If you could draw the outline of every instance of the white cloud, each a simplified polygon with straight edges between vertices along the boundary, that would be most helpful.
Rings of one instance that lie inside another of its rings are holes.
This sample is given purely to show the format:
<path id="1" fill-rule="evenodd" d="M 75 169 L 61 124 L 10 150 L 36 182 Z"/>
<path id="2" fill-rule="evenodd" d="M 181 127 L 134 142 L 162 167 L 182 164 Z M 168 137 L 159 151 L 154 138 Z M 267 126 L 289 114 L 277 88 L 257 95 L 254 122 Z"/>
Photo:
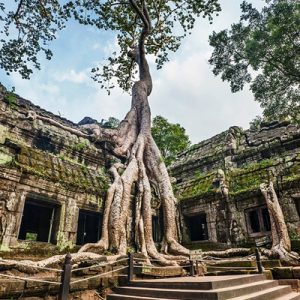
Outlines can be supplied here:
<path id="1" fill-rule="evenodd" d="M 85 83 L 89 81 L 90 79 L 88 75 L 88 71 L 87 70 L 81 71 L 78 72 L 72 69 L 71 70 L 65 71 L 57 72 L 51 75 L 56 81 L 61 82 L 66 81 L 78 84 Z"/>
<path id="2" fill-rule="evenodd" d="M 214 77 L 207 62 L 209 55 L 208 49 L 202 47 L 202 51 L 193 49 L 200 49 L 194 38 L 191 42 L 195 47 L 183 46 L 179 57 L 166 64 L 164 69 L 154 79 L 154 86 L 150 101 L 152 105 L 153 116 L 157 115 L 161 115 L 169 119 L 169 121 L 179 123 L 186 128 L 187 132 L 194 143 L 225 130 L 232 125 L 238 125 L 247 128 L 250 121 L 262 111 L 254 100 L 252 95 L 248 90 L 235 94 L 231 93 L 228 83 L 223 83 L 219 77 Z"/>

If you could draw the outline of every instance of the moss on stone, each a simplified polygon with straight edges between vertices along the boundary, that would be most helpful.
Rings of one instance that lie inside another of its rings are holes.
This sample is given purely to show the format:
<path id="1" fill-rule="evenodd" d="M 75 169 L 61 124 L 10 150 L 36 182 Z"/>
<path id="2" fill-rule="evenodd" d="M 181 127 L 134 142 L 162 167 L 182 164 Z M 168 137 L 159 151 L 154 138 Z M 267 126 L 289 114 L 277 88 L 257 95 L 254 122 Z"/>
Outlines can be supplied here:
<path id="1" fill-rule="evenodd" d="M 234 195 L 248 191 L 258 189 L 260 184 L 265 181 L 270 179 L 272 169 L 274 166 L 274 161 L 270 159 L 266 159 L 256 163 L 252 163 L 248 165 L 243 168 L 238 168 L 232 169 L 226 172 L 226 177 L 228 181 L 229 185 L 229 191 L 231 195 Z"/>
<path id="2" fill-rule="evenodd" d="M 192 198 L 197 197 L 195 196 L 200 197 L 200 196 L 208 193 L 213 192 L 216 190 L 213 186 L 212 184 L 214 177 L 214 173 L 209 173 L 211 174 L 202 175 L 198 174 L 196 179 L 190 181 L 184 184 L 183 184 L 179 187 L 178 196 L 179 200 L 183 200 Z"/>
<path id="3" fill-rule="evenodd" d="M 11 164 L 13 160 L 13 156 L 11 156 L 5 153 L 1 152 L 1 149 L 0 151 L 0 165 L 6 165 Z"/>
<path id="4" fill-rule="evenodd" d="M 72 250 L 75 246 L 72 242 L 65 238 L 65 236 L 62 232 L 58 232 L 57 237 L 57 249 L 61 252 L 68 250 Z"/>
<path id="5" fill-rule="evenodd" d="M 39 177 L 48 180 L 60 183 L 63 186 L 69 188 L 73 188 L 82 190 L 86 192 L 98 193 L 105 190 L 108 185 L 108 178 L 102 173 L 100 177 L 98 172 L 89 170 L 87 166 L 76 161 L 65 157 L 61 155 L 57 156 L 51 153 L 44 152 L 24 145 L 19 145 L 21 150 L 20 151 L 16 158 L 16 165 L 22 170 L 28 173 Z M 95 179 L 97 183 L 95 187 Z"/>

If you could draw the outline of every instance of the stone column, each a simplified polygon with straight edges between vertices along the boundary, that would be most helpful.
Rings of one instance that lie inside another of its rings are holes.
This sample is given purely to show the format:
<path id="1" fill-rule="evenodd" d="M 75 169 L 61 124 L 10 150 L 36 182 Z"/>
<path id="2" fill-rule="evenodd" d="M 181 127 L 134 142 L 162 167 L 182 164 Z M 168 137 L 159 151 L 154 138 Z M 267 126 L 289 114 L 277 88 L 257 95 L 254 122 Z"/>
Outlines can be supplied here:
<path id="1" fill-rule="evenodd" d="M 18 236 L 22 219 L 24 204 L 26 193 L 23 191 L 12 191 L 14 192 L 7 193 L 7 197 L 5 202 L 3 202 L 2 207 L 1 225 L 2 229 L 2 239 L 1 243 L 3 249 L 9 248 L 9 246 L 17 245 Z"/>
<path id="2" fill-rule="evenodd" d="M 76 200 L 70 197 L 62 207 L 61 210 L 60 223 L 60 227 L 57 238 L 57 243 L 59 248 L 63 249 L 68 247 L 71 248 L 76 244 L 76 236 L 78 223 L 79 209 L 77 206 Z"/>

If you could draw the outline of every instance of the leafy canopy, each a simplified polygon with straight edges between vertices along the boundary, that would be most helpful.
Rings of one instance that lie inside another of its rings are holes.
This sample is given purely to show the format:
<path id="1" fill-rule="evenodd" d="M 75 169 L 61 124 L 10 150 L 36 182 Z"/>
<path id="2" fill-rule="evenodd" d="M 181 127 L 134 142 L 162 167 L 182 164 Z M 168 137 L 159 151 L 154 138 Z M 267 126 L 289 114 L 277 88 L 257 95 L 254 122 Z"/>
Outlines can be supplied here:
<path id="1" fill-rule="evenodd" d="M 95 27 L 101 30 L 107 30 L 115 32 L 119 50 L 113 53 L 107 60 L 107 64 L 93 68 L 93 79 L 99 82 L 102 88 L 110 89 L 114 87 L 115 78 L 117 84 L 125 90 L 129 89 L 135 73 L 134 65 L 127 55 L 129 48 L 137 44 L 143 25 L 140 19 L 131 7 L 133 2 L 141 8 L 147 6 L 152 25 L 152 31 L 146 42 L 146 53 L 155 55 L 157 68 L 161 68 L 168 59 L 169 51 L 175 51 L 179 48 L 181 41 L 194 27 L 196 18 L 201 15 L 212 20 L 213 13 L 220 10 L 218 0 L 175 0 L 171 1 L 159 0 L 141 0 L 131 1 L 109 0 L 105 1 L 99 0 L 16 0 L 6 4 L 0 1 L 0 36 L 1 40 L 0 57 L 0 67 L 8 73 L 19 72 L 23 78 L 29 78 L 34 68 L 40 69 L 40 64 L 38 60 L 38 53 L 43 52 L 48 60 L 53 56 L 48 43 L 57 37 L 57 32 L 65 27 L 69 19 L 74 19 L 81 24 Z"/>
<path id="2" fill-rule="evenodd" d="M 153 120 L 152 127 L 151 132 L 152 130 L 152 135 L 157 145 L 161 152 L 167 166 L 171 164 L 175 160 L 178 153 L 183 151 L 187 149 L 191 144 L 188 136 L 186 135 L 185 130 L 181 125 L 169 123 L 168 120 L 160 116 L 156 116 Z"/>
<path id="3" fill-rule="evenodd" d="M 300 3 L 298 0 L 269 0 L 267 5 L 260 12 L 250 4 L 245 1 L 241 4 L 242 14 L 238 23 L 232 24 L 230 30 L 223 30 L 218 33 L 214 32 L 209 38 L 210 44 L 214 49 L 211 57 L 209 61 L 213 68 L 213 73 L 217 75 L 221 74 L 222 80 L 230 83 L 232 92 L 241 91 L 246 83 L 251 83 L 250 87 L 256 99 L 264 110 L 263 115 L 267 119 L 291 117 L 299 120 L 300 108 Z"/>

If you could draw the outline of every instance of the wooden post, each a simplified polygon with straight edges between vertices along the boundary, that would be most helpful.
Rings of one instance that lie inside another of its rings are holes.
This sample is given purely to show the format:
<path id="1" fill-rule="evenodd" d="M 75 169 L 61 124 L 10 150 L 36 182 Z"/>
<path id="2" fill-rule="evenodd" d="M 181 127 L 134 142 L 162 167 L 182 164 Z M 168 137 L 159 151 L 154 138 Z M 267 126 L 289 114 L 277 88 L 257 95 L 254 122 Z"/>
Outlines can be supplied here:
<path id="1" fill-rule="evenodd" d="M 65 259 L 63 267 L 63 271 L 61 275 L 61 282 L 59 291 L 58 300 L 67 300 L 69 293 L 70 286 L 71 272 L 72 267 L 71 264 L 71 257 L 70 253 L 66 253 L 68 254 L 65 257 Z"/>
<path id="2" fill-rule="evenodd" d="M 258 248 L 255 248 L 255 252 L 256 260 L 257 265 L 258 273 L 262 274 L 264 270 L 263 266 L 262 265 L 260 254 L 260 253 Z"/>
<path id="3" fill-rule="evenodd" d="M 133 265 L 133 253 L 130 253 L 129 251 L 128 256 L 128 281 L 129 283 L 133 281 L 134 266 Z"/>
<path id="4" fill-rule="evenodd" d="M 195 276 L 194 261 L 192 260 L 190 260 L 190 276 Z"/>

